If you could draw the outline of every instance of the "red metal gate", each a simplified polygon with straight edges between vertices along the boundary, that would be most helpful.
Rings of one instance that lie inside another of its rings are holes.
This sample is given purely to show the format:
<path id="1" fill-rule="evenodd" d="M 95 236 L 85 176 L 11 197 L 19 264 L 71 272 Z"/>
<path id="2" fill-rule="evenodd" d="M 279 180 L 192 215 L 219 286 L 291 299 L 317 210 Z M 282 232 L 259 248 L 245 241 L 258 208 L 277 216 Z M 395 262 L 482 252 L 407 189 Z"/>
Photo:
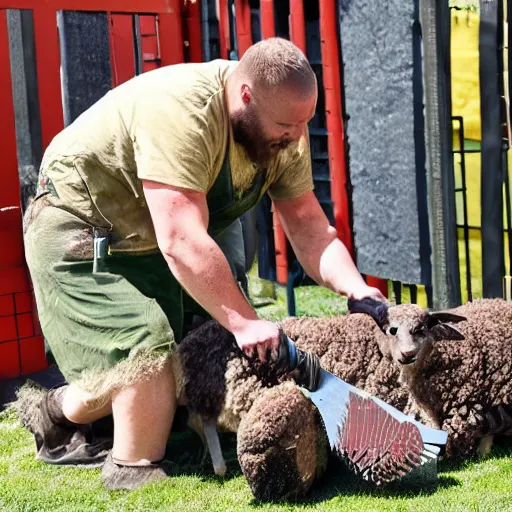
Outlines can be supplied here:
<path id="1" fill-rule="evenodd" d="M 2 185 L 0 189 L 0 289 L 0 379 L 11 378 L 46 368 L 43 338 L 37 320 L 29 276 L 25 266 L 22 237 L 20 195 L 15 128 L 15 118 L 11 79 L 6 9 L 28 9 L 33 11 L 40 115 L 43 150 L 64 126 L 63 117 L 60 74 L 60 57 L 57 21 L 57 10 L 71 10 L 107 12 L 111 21 L 110 34 L 113 86 L 122 83 L 134 74 L 132 26 L 130 17 L 124 14 L 148 14 L 140 17 L 145 69 L 184 61 L 184 43 L 182 35 L 182 11 L 179 0 L 91 0 L 0 0 L 0 110 L 2 119 L 0 125 L 0 152 L 2 156 Z M 196 9 L 188 5 L 188 26 L 192 33 L 189 55 L 196 59 L 201 49 L 194 27 L 199 30 L 199 20 Z"/>

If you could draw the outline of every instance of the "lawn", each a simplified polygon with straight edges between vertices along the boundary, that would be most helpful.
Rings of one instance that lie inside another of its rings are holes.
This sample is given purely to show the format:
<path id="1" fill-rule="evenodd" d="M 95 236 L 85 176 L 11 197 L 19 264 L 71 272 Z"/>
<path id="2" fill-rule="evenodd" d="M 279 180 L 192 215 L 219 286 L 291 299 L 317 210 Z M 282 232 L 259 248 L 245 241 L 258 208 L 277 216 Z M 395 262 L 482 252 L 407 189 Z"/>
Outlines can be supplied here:
<path id="1" fill-rule="evenodd" d="M 339 461 L 332 461 L 324 479 L 316 485 L 308 500 L 296 503 L 266 504 L 255 502 L 239 468 L 236 458 L 236 441 L 233 435 L 223 435 L 221 440 L 228 463 L 228 473 L 225 479 L 216 478 L 208 465 L 200 466 L 200 443 L 193 433 L 173 433 L 170 442 L 170 451 L 181 472 L 168 480 L 136 491 L 105 492 L 99 480 L 100 470 L 54 467 L 33 460 L 33 439 L 19 424 L 12 414 L 5 412 L 0 415 L 0 511 L 21 511 L 133 511 L 137 510 L 158 511 L 162 510 L 183 511 L 209 510 L 213 511 L 262 510 L 280 511 L 303 510 L 380 511 L 512 511 L 512 445 L 502 444 L 493 449 L 492 457 L 482 462 L 459 464 L 440 463 L 438 486 L 423 488 L 406 488 L 400 485 L 378 490 L 352 476 Z M 316 286 L 297 289 L 298 314 L 312 316 L 329 315 L 345 312 L 345 300 Z M 285 316 L 284 290 L 279 288 L 276 303 L 260 308 L 260 316 L 276 320 Z"/>

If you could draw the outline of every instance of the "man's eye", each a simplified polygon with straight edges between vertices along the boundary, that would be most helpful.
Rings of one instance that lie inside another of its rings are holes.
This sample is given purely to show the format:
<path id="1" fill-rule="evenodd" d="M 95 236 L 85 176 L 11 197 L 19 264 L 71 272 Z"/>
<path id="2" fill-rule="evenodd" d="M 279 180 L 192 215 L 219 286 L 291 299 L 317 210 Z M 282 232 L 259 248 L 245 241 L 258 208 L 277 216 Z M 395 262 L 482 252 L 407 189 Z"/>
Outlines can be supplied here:
<path id="1" fill-rule="evenodd" d="M 390 335 L 395 336 L 397 334 L 398 328 L 396 327 L 390 327 L 388 332 L 389 332 Z"/>

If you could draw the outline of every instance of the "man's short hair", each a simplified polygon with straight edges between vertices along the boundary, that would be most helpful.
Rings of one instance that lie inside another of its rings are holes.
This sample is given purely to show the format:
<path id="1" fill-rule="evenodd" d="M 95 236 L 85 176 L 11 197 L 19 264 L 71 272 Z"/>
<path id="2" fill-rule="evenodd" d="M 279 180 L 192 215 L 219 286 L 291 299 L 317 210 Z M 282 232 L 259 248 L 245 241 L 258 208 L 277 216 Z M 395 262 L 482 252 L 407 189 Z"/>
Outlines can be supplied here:
<path id="1" fill-rule="evenodd" d="M 286 86 L 290 87 L 302 94 L 309 94 L 316 89 L 316 77 L 305 54 L 295 45 L 286 39 L 275 37 L 264 40 L 253 45 L 246 51 L 240 60 L 239 67 L 240 71 L 251 80 L 255 87 L 272 88 Z"/>

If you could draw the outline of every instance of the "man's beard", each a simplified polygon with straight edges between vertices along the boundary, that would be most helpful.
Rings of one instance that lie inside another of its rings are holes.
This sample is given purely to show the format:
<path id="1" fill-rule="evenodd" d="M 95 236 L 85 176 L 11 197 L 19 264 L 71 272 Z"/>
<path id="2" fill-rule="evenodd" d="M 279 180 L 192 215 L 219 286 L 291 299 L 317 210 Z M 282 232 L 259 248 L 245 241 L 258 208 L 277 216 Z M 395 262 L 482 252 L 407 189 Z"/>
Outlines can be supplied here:
<path id="1" fill-rule="evenodd" d="M 290 140 L 274 141 L 270 140 L 264 137 L 262 128 L 259 119 L 253 112 L 237 112 L 231 116 L 231 122 L 234 140 L 244 148 L 252 162 L 263 168 L 267 167 L 271 159 L 281 150 L 286 149 L 290 143 Z"/>

